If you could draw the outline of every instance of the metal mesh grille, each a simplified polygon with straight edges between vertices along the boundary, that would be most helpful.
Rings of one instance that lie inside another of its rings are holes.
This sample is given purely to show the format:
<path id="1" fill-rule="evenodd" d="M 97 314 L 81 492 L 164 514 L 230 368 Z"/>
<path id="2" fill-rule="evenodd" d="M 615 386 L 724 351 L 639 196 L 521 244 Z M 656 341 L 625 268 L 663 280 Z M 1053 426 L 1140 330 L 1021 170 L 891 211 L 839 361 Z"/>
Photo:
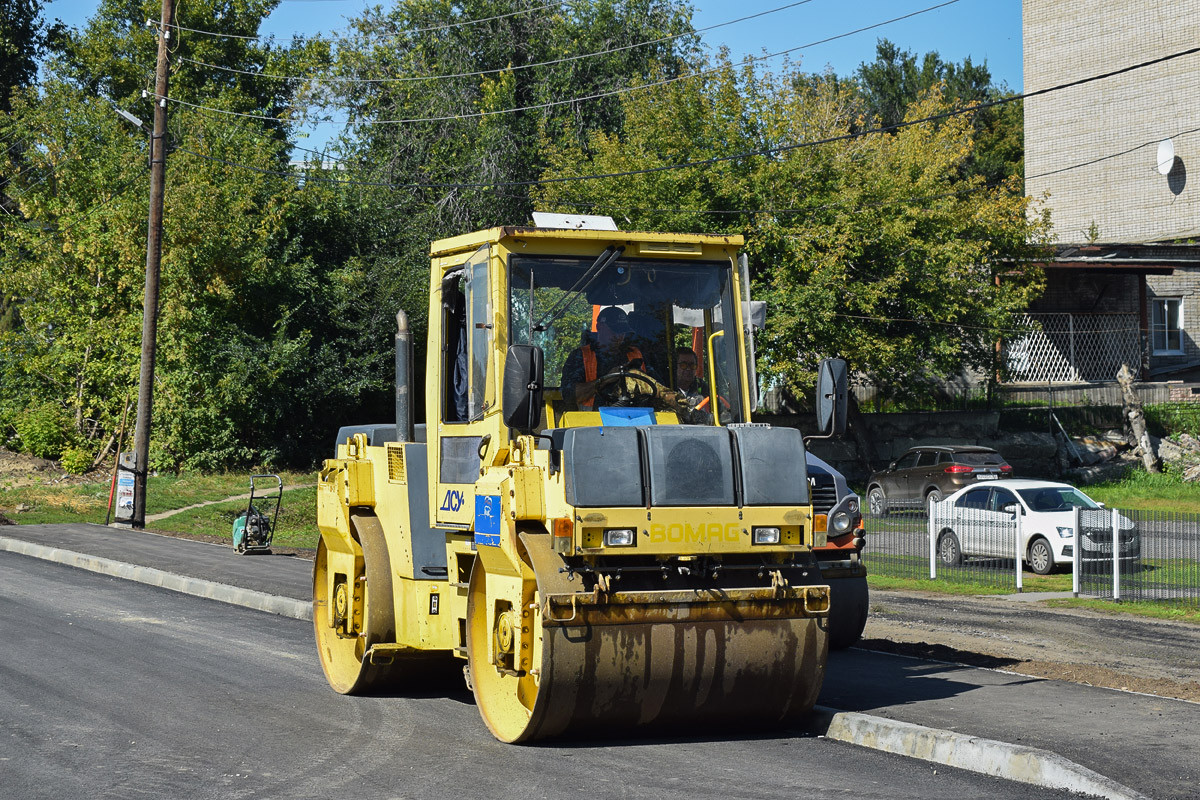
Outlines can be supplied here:
<path id="1" fill-rule="evenodd" d="M 1086 540 L 1081 550 L 1080 593 L 1105 598 L 1164 601 L 1195 606 L 1200 603 L 1200 515 L 1168 512 L 1120 510 L 1116 514 L 1119 561 L 1115 575 L 1113 560 L 1113 511 L 1081 511 L 1080 535 L 1096 543 L 1090 552 Z"/>
<path id="2" fill-rule="evenodd" d="M 999 521 L 994 514 L 985 519 L 969 510 L 952 518 L 953 506 L 948 500 L 934 505 L 933 519 L 926 510 L 895 512 L 883 515 L 870 515 L 864 519 L 868 543 L 863 553 L 864 563 L 871 574 L 900 578 L 931 579 L 931 547 L 933 551 L 933 569 L 939 582 L 968 583 L 1012 591 L 1016 589 L 1016 524 L 1010 517 Z"/>
<path id="3" fill-rule="evenodd" d="M 1033 382 L 1114 381 L 1122 364 L 1126 363 L 1136 370 L 1142 363 L 1143 346 L 1138 315 L 1129 313 L 1091 314 L 1047 313 L 1023 315 L 1015 321 L 1019 332 L 1004 344 L 1004 354 L 1011 380 Z"/>
<path id="4" fill-rule="evenodd" d="M 399 444 L 388 444 L 387 448 L 388 476 L 390 481 L 401 483 L 406 483 L 406 467 L 404 458 L 403 447 Z"/>

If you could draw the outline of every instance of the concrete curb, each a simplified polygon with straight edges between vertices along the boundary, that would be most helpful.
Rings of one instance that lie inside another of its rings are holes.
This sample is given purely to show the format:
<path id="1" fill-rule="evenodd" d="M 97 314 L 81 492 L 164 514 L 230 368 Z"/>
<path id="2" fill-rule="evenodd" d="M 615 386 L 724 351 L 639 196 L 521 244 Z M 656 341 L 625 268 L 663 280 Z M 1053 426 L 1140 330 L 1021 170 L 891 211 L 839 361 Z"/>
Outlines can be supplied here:
<path id="1" fill-rule="evenodd" d="M 813 712 L 810 730 L 828 738 L 881 751 L 1052 789 L 1064 789 L 1087 795 L 1117 800 L 1150 800 L 1146 796 L 1050 751 L 967 735 L 864 714 L 817 706 Z"/>
<path id="2" fill-rule="evenodd" d="M 22 554 L 106 575 L 256 610 L 302 620 L 312 620 L 311 603 L 211 581 L 187 577 L 159 570 L 4 537 L 0 537 L 0 550 Z"/>

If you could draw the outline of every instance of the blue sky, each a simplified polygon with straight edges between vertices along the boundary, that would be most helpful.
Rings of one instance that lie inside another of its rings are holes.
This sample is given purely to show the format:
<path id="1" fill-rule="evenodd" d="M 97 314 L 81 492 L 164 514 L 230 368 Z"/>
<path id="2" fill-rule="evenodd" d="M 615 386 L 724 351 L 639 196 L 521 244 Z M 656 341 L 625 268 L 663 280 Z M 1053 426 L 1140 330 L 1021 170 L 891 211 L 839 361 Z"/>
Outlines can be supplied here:
<path id="1" fill-rule="evenodd" d="M 897 22 L 887 21 L 943 4 L 944 0 L 793 0 L 695 0 L 694 24 L 698 29 L 723 25 L 702 35 L 712 51 L 726 44 L 736 59 L 798 48 L 788 56 L 809 71 L 821 71 L 828 65 L 839 75 L 851 75 L 860 63 L 874 59 L 876 40 L 884 37 L 919 55 L 935 50 L 947 61 L 959 62 L 969 56 L 976 64 L 986 61 L 995 82 L 1005 82 L 1012 91 L 1022 90 L 1021 0 L 958 0 Z M 287 39 L 293 33 L 325 33 L 345 29 L 346 20 L 373 3 L 363 0 L 283 0 L 262 31 Z M 97 8 L 97 0 L 50 0 L 43 15 L 81 27 Z M 735 24 L 721 25 L 747 16 L 773 11 Z M 832 41 L 805 46 L 831 37 L 842 37 Z M 881 23 L 888 23 L 869 30 L 851 32 Z M 312 145 L 324 137 L 319 134 L 309 139 Z"/>

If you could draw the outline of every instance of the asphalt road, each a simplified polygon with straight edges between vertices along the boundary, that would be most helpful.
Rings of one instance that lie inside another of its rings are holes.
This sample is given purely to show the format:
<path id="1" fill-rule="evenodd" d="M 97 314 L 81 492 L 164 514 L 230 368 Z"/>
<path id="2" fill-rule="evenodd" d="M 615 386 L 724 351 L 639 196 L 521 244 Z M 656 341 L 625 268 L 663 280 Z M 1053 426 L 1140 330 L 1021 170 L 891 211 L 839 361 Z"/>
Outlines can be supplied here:
<path id="1" fill-rule="evenodd" d="M 519 747 L 500 744 L 487 733 L 459 676 L 411 687 L 393 697 L 346 698 L 329 691 L 317 663 L 308 623 L 225 605 L 9 553 L 0 553 L 0 784 L 4 798 L 288 798 L 358 796 L 398 798 L 483 797 L 794 798 L 798 797 L 911 798 L 959 800 L 966 797 L 1053 798 L 1071 795 L 892 756 L 823 739 L 777 731 L 758 738 L 725 738 L 719 730 L 679 739 L 579 742 Z"/>

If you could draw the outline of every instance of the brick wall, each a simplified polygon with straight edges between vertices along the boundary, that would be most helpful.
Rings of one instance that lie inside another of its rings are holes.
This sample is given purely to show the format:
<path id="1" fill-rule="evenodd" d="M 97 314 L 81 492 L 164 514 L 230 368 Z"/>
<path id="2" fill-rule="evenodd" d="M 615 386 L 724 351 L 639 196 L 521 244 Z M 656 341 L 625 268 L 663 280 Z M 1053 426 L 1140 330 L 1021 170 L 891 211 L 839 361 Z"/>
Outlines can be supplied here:
<path id="1" fill-rule="evenodd" d="M 1136 243 L 1200 236 L 1200 133 L 1195 110 L 1200 91 L 1200 57 L 1198 53 L 1139 70 L 1025 100 L 1025 164 L 1027 193 L 1038 198 L 1046 192 L 1055 228 L 1060 243 L 1082 243 L 1088 241 Z M 1024 88 L 1029 93 L 1196 47 L 1200 0 L 1023 0 Z M 1178 159 L 1171 174 L 1165 177 L 1156 170 L 1158 142 L 1171 137 Z M 1095 161 L 1089 165 L 1050 174 L 1046 173 Z"/>

